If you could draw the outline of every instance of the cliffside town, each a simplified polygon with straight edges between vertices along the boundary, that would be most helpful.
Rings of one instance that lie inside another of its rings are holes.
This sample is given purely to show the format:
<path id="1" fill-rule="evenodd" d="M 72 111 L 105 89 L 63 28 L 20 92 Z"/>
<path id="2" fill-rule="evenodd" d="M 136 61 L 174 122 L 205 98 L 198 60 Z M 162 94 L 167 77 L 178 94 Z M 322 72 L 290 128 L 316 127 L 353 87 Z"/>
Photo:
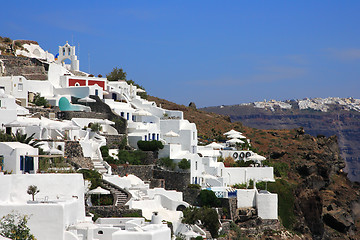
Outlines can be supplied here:
<path id="1" fill-rule="evenodd" d="M 350 182 L 344 170 L 345 164 L 339 153 L 337 136 L 310 136 L 301 127 L 290 130 L 261 130 L 245 126 L 239 122 L 232 122 L 229 117 L 197 110 L 194 103 L 187 107 L 149 96 L 143 99 L 145 90 L 131 81 L 98 77 L 80 71 L 75 48 L 67 43 L 59 48 L 59 52 L 54 55 L 43 50 L 35 41 L 15 41 L 5 38 L 0 38 L 0 121 L 1 125 L 0 140 L 0 192 L 0 217 L 10 218 L 12 210 L 20 216 L 30 216 L 28 224 L 31 232 L 38 239 L 80 240 L 161 239 L 238 239 L 244 237 L 255 239 L 360 239 L 359 203 L 360 189 L 358 184 Z M 271 105 L 260 103 L 254 106 L 266 112 L 274 112 L 278 107 L 283 111 L 293 111 L 296 103 L 278 103 L 273 101 Z M 353 114 L 358 103 L 355 99 L 341 99 L 341 110 Z M 321 101 L 298 103 L 297 109 L 310 107 L 325 110 Z M 339 103 L 340 99 L 327 99 L 325 104 L 332 102 Z M 7 236 L 4 231 L 0 220 L 0 235 Z M 250 112 L 255 107 L 244 105 Z"/>

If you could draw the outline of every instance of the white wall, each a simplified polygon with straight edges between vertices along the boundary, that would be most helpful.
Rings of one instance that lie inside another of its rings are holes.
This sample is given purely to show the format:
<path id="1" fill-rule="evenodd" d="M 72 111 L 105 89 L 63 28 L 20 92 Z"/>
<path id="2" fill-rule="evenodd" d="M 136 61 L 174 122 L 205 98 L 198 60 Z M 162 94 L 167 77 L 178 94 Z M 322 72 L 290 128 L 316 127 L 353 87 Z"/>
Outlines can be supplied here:
<path id="1" fill-rule="evenodd" d="M 260 181 L 265 178 L 272 179 L 274 178 L 273 173 L 273 167 L 228 167 L 223 170 L 224 171 L 223 175 L 229 185 L 232 185 L 240 183 L 241 184 L 245 183 L 251 179 L 255 181 Z"/>
<path id="2" fill-rule="evenodd" d="M 237 189 L 237 208 L 241 208 L 254 207 L 256 206 L 256 189 Z"/>
<path id="3" fill-rule="evenodd" d="M 266 193 L 257 193 L 256 196 L 256 203 L 258 215 L 260 217 L 263 219 L 278 219 L 278 198 L 277 194 L 273 194 L 268 192 Z"/>
<path id="4" fill-rule="evenodd" d="M 64 233 L 66 226 L 85 220 L 84 195 L 84 182 L 81 174 L 23 174 L 19 175 L 0 175 L 0 204 L 0 218 L 14 210 L 18 211 L 22 214 L 26 214 L 30 216 L 28 224 L 32 232 L 38 240 L 46 240 L 50 239 L 59 240 L 63 240 Z M 43 201 L 46 195 L 50 203 L 29 203 L 26 201 L 31 200 L 31 196 L 27 194 L 27 189 L 29 185 L 36 185 L 40 191 L 34 198 Z"/>

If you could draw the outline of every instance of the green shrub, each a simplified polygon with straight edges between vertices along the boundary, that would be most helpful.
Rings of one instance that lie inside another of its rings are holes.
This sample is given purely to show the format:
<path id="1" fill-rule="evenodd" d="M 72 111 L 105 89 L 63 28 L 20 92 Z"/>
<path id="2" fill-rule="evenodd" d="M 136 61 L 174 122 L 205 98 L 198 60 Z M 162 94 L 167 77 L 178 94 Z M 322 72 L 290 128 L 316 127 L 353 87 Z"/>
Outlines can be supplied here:
<path id="1" fill-rule="evenodd" d="M 288 173 L 289 169 L 289 167 L 286 163 L 280 162 L 273 162 L 272 161 L 271 166 L 273 166 L 274 170 L 274 175 L 277 177 L 286 177 Z"/>
<path id="2" fill-rule="evenodd" d="M 83 174 L 83 178 L 86 180 L 92 181 L 91 182 L 91 184 L 90 189 L 94 189 L 100 186 L 102 177 L 100 173 L 94 170 L 84 169 L 82 169 L 78 171 L 78 172 Z"/>
<path id="3" fill-rule="evenodd" d="M 190 169 L 190 161 L 184 158 L 185 159 L 183 159 L 178 163 L 178 167 L 181 169 Z"/>
<path id="4" fill-rule="evenodd" d="M 193 224 L 195 224 L 197 220 L 200 220 L 203 224 L 206 229 L 210 232 L 213 238 L 217 237 L 218 236 L 218 232 L 220 225 L 218 218 L 218 215 L 215 209 L 210 208 L 206 207 L 197 208 L 193 207 L 190 207 L 183 210 L 184 218 L 183 216 L 182 223 Z"/>
<path id="5" fill-rule="evenodd" d="M 198 184 L 188 184 L 188 188 L 195 189 L 201 189 L 201 186 Z"/>
<path id="6" fill-rule="evenodd" d="M 93 132 L 98 132 L 102 130 L 102 128 L 100 124 L 98 123 L 93 123 L 89 125 L 91 126 L 90 127 Z"/>
<path id="7" fill-rule="evenodd" d="M 287 181 L 283 179 L 276 179 L 276 182 L 272 182 L 268 183 L 268 191 L 279 194 L 278 195 L 278 208 L 280 220 L 282 222 L 283 226 L 287 228 L 288 229 L 292 229 L 294 222 L 295 224 L 296 217 L 295 219 L 294 208 L 294 202 L 295 200 L 293 190 L 295 186 L 291 184 Z"/>
<path id="8" fill-rule="evenodd" d="M 0 235 L 4 237 L 6 237 L 10 239 L 33 240 L 36 238 L 30 233 L 30 229 L 27 225 L 27 223 L 30 218 L 28 215 L 23 215 L 17 212 L 13 212 L 4 216 L 0 219 Z"/>
<path id="9" fill-rule="evenodd" d="M 174 170 L 176 166 L 176 162 L 175 164 L 174 161 L 168 157 L 163 157 L 165 158 L 160 158 L 159 161 L 159 165 L 162 166 L 163 166 L 172 170 Z"/>
<path id="10" fill-rule="evenodd" d="M 33 103 L 37 106 L 41 106 L 48 107 L 49 105 L 46 99 L 45 98 L 40 96 L 40 94 L 36 94 L 34 97 Z"/>
<path id="11" fill-rule="evenodd" d="M 119 150 L 118 155 L 118 162 L 117 160 L 115 164 L 123 164 L 128 163 L 132 165 L 142 165 L 147 155 L 146 154 L 146 153 L 140 150 L 131 151 L 123 150 Z"/>
<path id="12" fill-rule="evenodd" d="M 161 141 L 151 140 L 153 141 L 141 141 L 141 140 L 137 142 L 137 144 L 140 150 L 145 151 L 157 151 L 164 148 L 164 146 Z"/>
<path id="13" fill-rule="evenodd" d="M 204 189 L 205 190 L 201 190 L 200 195 L 199 193 L 200 206 L 215 207 L 219 207 L 220 205 L 220 200 L 218 199 L 213 191 Z"/>

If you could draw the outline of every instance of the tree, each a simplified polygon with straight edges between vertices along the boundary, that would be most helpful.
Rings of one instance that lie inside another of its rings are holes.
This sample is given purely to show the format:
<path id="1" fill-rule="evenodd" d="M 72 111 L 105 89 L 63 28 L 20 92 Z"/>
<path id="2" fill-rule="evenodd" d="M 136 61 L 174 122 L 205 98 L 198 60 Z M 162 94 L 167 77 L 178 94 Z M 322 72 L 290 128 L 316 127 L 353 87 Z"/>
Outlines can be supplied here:
<path id="1" fill-rule="evenodd" d="M 183 170 L 187 169 L 190 169 L 190 161 L 184 158 L 178 163 L 178 167 L 181 169 L 185 169 Z"/>
<path id="2" fill-rule="evenodd" d="M 218 199 L 213 191 L 204 189 L 203 191 L 202 189 L 199 195 L 200 202 L 200 206 L 215 207 L 219 207 L 220 205 L 220 200 Z"/>
<path id="3" fill-rule="evenodd" d="M 110 71 L 110 73 L 106 75 L 106 78 L 110 81 L 126 80 L 127 73 L 125 72 L 124 72 L 123 68 L 119 68 L 115 67 L 115 69 L 114 67 L 111 73 Z"/>
<path id="4" fill-rule="evenodd" d="M 40 192 L 41 191 L 37 188 L 38 187 L 34 185 L 30 185 L 27 190 L 27 193 L 30 195 L 32 195 L 32 201 L 34 201 L 34 198 L 36 194 Z"/>
<path id="5" fill-rule="evenodd" d="M 36 240 L 34 236 L 30 233 L 30 229 L 27 225 L 28 219 L 29 221 L 29 216 L 25 215 L 21 215 L 20 213 L 12 212 L 12 213 L 2 217 L 0 221 L 0 234 L 1 236 L 16 240 Z"/>
<path id="6" fill-rule="evenodd" d="M 215 209 L 204 207 L 198 208 L 192 207 L 190 207 L 183 210 L 183 214 L 184 216 L 182 220 L 182 223 L 190 224 L 194 224 L 199 220 L 202 222 L 204 227 L 211 233 L 212 237 L 217 237 L 220 224 L 218 219 L 218 215 Z"/>

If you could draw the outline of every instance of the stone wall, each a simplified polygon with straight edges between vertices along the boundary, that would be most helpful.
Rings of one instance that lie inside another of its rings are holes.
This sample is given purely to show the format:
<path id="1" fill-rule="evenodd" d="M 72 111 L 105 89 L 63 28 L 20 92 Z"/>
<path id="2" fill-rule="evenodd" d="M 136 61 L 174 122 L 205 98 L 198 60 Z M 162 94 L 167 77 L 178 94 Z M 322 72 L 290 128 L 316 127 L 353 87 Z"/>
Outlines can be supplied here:
<path id="1" fill-rule="evenodd" d="M 69 157 L 67 158 L 80 157 L 84 157 L 81 145 L 80 144 L 78 141 L 65 141 L 65 147 L 64 156 Z"/>
<path id="2" fill-rule="evenodd" d="M 165 189 L 170 190 L 184 191 L 190 183 L 190 172 L 181 172 L 171 171 L 159 169 L 154 169 L 153 172 L 153 178 L 158 179 L 164 179 L 165 181 Z"/>
<path id="3" fill-rule="evenodd" d="M 59 111 L 59 107 L 55 106 L 50 108 L 36 107 L 27 107 L 28 111 L 29 109 L 30 114 L 34 114 L 34 117 L 39 117 L 40 119 L 41 115 L 43 117 L 49 118 L 49 113 L 55 113 L 55 116 L 56 118 Z"/>
<path id="4" fill-rule="evenodd" d="M 110 149 L 118 149 L 120 145 L 123 140 L 123 139 L 127 139 L 127 135 L 126 134 L 112 135 L 104 134 L 100 134 L 106 138 L 106 144 L 109 148 Z"/>
<path id="5" fill-rule="evenodd" d="M 86 206 L 86 214 L 89 215 L 89 212 L 96 214 L 100 217 L 108 217 L 106 218 L 113 217 L 122 217 L 133 216 L 137 215 L 138 216 L 142 216 L 142 210 L 140 209 L 129 209 L 129 207 L 127 206 L 123 207 L 111 206 L 91 206 L 93 207 Z"/>
<path id="6" fill-rule="evenodd" d="M 185 201 L 192 205 L 198 205 L 198 199 L 197 199 L 199 194 L 200 194 L 201 189 L 189 188 L 188 186 L 183 192 L 183 197 L 184 201 Z"/>
<path id="7" fill-rule="evenodd" d="M 130 165 L 126 166 L 123 165 L 119 166 L 115 169 L 112 171 L 121 176 L 125 176 L 127 174 L 132 174 L 138 177 L 144 181 L 151 181 L 152 178 L 153 180 L 153 170 L 154 166 L 152 165 Z"/>
<path id="8" fill-rule="evenodd" d="M 47 80 L 48 78 L 47 72 L 48 72 L 49 65 L 38 60 L 39 59 L 24 57 L 20 57 L 4 55 L 0 55 L 0 60 L 2 60 L 5 66 L 5 72 L 2 76 L 24 76 L 26 79 L 31 80 Z"/>
<path id="9" fill-rule="evenodd" d="M 126 134 L 127 132 L 127 120 L 117 114 L 106 104 L 97 96 L 93 95 L 90 95 L 90 99 L 91 98 L 97 101 L 96 102 L 88 103 L 84 103 L 78 102 L 79 99 L 72 97 L 72 103 L 85 105 L 90 107 L 92 112 L 101 113 L 103 113 L 107 115 L 106 119 L 108 119 L 115 122 L 115 128 L 118 132 L 119 134 L 122 133 Z"/>
<path id="10" fill-rule="evenodd" d="M 90 169 L 94 169 L 94 165 L 92 159 L 88 157 L 73 157 L 71 158 L 67 158 L 71 163 L 73 165 L 77 168 L 83 168 Z"/>

